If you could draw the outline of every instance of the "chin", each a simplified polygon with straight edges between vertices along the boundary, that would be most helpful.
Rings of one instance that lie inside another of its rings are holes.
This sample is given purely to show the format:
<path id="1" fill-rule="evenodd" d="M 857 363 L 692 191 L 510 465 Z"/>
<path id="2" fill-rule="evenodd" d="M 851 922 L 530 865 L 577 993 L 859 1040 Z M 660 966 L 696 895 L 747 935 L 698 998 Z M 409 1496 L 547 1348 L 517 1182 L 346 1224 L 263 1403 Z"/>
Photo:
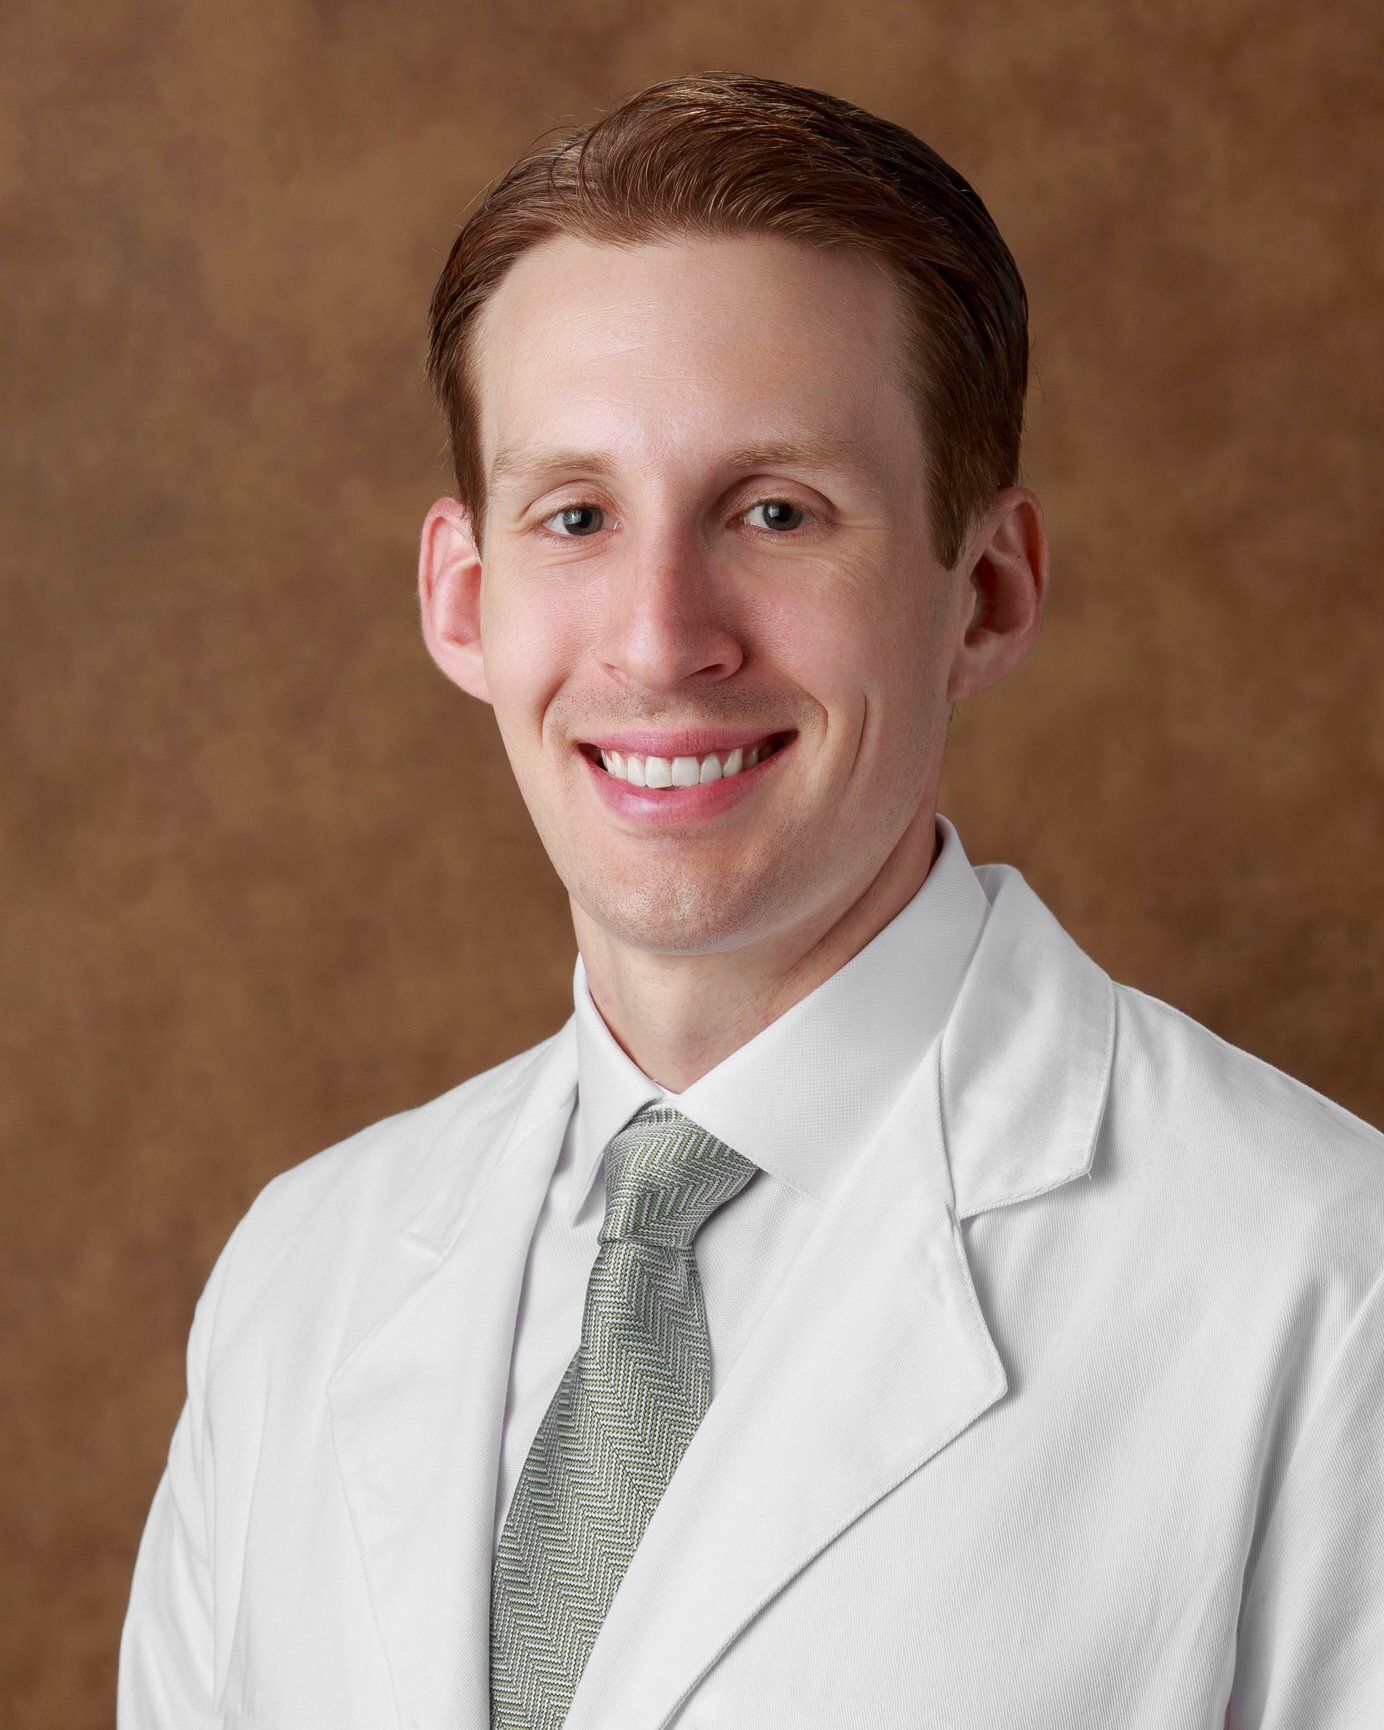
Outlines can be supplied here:
<path id="1" fill-rule="evenodd" d="M 590 919 L 616 941 L 628 947 L 657 953 L 680 954 L 708 953 L 735 946 L 748 937 L 754 923 L 744 903 L 743 888 L 734 903 L 727 901 L 723 884 L 679 880 L 676 875 L 662 880 L 652 871 L 649 881 L 627 885 L 623 891 L 606 878 L 595 891 L 576 895 Z"/>

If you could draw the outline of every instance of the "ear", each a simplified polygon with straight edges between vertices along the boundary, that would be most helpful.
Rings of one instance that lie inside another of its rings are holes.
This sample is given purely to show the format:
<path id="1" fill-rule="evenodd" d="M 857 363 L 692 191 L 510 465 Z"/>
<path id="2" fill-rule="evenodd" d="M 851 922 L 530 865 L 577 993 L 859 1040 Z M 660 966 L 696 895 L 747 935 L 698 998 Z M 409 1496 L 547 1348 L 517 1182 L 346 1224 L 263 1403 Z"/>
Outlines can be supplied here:
<path id="1" fill-rule="evenodd" d="M 1015 486 L 1002 489 L 966 553 L 970 567 L 960 603 L 968 616 L 949 671 L 947 701 L 959 701 L 991 686 L 1028 655 L 1038 635 L 1048 580 L 1048 551 L 1043 509 L 1036 495 L 1027 487 Z"/>
<path id="2" fill-rule="evenodd" d="M 474 541 L 470 517 L 458 499 L 444 495 L 429 508 L 422 527 L 418 571 L 418 590 L 422 631 L 428 651 L 442 672 L 463 690 L 488 704 L 491 700 L 482 657 L 481 626 L 481 560 Z"/>

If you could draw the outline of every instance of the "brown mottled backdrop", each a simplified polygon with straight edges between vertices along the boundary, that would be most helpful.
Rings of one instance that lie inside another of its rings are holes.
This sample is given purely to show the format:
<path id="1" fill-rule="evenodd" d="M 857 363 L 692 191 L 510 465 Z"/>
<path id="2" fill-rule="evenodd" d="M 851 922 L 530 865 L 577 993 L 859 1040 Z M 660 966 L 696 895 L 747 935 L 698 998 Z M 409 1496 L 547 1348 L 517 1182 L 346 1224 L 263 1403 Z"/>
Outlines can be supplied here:
<path id="1" fill-rule="evenodd" d="M 1026 473 L 1049 512 L 1054 576 L 1042 642 L 1018 673 L 958 714 L 942 801 L 976 861 L 1014 862 L 1103 965 L 1380 1124 L 1384 855 L 1380 434 L 1384 419 L 1380 16 L 1372 0 L 1210 0 L 1209 4 L 877 0 L 863 8 L 532 0 L 517 5 L 109 1 L 6 8 L 0 27 L 3 769 L 4 975 L 0 1361 L 5 1375 L 0 1693 L 6 1725 L 85 1730 L 111 1724 L 117 1640 L 137 1541 L 182 1398 L 183 1349 L 195 1297 L 231 1227 L 270 1176 L 371 1121 L 422 1101 L 548 1034 L 567 1015 L 574 948 L 565 897 L 528 823 L 489 711 L 454 691 L 425 658 L 414 592 L 418 524 L 446 480 L 442 425 L 422 382 L 426 299 L 469 200 L 539 134 L 657 78 L 720 66 L 826 87 L 912 127 L 973 179 L 1017 257 L 1032 296 L 1035 369 Z"/>

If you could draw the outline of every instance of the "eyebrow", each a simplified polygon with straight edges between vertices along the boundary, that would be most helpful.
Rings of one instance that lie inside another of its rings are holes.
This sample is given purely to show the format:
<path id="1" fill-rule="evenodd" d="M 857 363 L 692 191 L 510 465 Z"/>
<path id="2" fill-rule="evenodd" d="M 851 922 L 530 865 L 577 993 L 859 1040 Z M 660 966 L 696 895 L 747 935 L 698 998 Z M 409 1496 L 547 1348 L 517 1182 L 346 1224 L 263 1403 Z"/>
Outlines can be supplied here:
<path id="1" fill-rule="evenodd" d="M 749 470 L 766 467 L 794 467 L 829 470 L 855 478 L 875 492 L 880 490 L 854 441 L 829 434 L 816 435 L 751 443 L 734 447 L 722 453 L 721 462 L 728 468 Z M 501 447 L 490 467 L 490 485 L 509 479 L 540 480 L 554 474 L 576 470 L 606 476 L 614 474 L 619 464 L 606 452 L 573 448 L 546 450 L 513 444 Z"/>

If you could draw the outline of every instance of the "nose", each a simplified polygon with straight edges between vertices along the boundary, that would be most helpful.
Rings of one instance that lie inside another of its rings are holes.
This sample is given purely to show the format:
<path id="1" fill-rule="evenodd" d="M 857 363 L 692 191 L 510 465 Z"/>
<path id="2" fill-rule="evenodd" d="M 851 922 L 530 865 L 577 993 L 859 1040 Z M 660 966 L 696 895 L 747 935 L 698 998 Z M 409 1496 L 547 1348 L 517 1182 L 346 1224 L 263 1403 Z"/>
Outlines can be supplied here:
<path id="1" fill-rule="evenodd" d="M 611 575 L 602 597 L 603 615 L 598 653 L 613 678 L 653 690 L 672 690 L 691 678 L 722 679 L 734 673 L 744 661 L 744 651 L 733 621 L 733 597 L 717 583 L 708 561 L 692 537 L 674 531 L 644 540 Z"/>

